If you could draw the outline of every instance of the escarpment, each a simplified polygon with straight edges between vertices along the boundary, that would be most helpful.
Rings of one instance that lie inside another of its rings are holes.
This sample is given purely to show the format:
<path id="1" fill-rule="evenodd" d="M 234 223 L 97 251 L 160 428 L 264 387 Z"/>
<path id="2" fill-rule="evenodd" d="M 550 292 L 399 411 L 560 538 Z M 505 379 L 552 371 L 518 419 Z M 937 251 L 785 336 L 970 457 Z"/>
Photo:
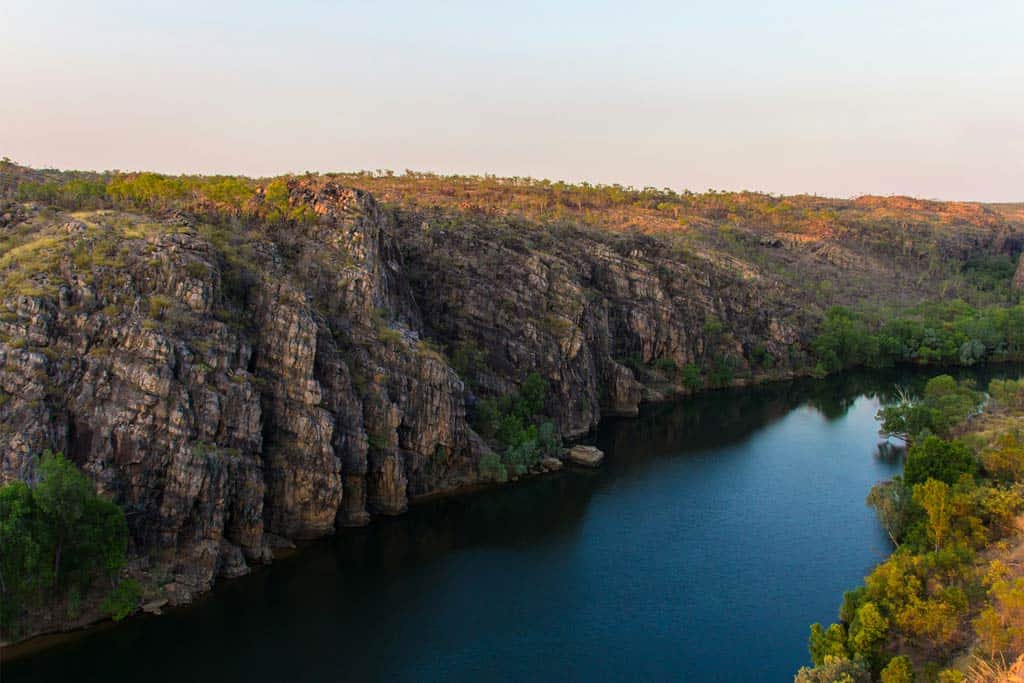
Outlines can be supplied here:
<path id="1" fill-rule="evenodd" d="M 276 546 L 367 523 L 373 514 L 400 514 L 412 499 L 488 481 L 480 459 L 493 456 L 490 445 L 473 429 L 471 417 L 480 400 L 514 392 L 529 374 L 538 373 L 550 387 L 544 410 L 564 437 L 585 434 L 606 414 L 635 415 L 640 404 L 694 389 L 791 376 L 808 368 L 808 345 L 822 310 L 803 303 L 802 291 L 748 263 L 649 235 L 533 221 L 494 221 L 481 214 L 382 207 L 368 193 L 322 177 L 306 177 L 262 185 L 243 210 L 170 211 L 167 207 L 67 212 L 42 203 L 16 202 L 0 208 L 0 237 L 12 245 L 0 258 L 0 470 L 3 481 L 36 479 L 37 456 L 46 449 L 66 452 L 104 494 L 127 511 L 134 571 L 147 575 L 175 602 L 185 602 L 217 580 L 271 559 Z"/>
<path id="2" fill-rule="evenodd" d="M 548 407 L 564 432 L 575 436 L 594 428 L 603 414 L 635 414 L 641 400 L 657 400 L 681 389 L 680 371 L 701 362 L 727 369 L 729 378 L 787 376 L 803 360 L 802 343 L 807 341 L 812 317 L 789 304 L 797 295 L 783 285 L 728 270 L 707 261 L 689 259 L 650 236 L 610 236 L 574 229 L 510 233 L 486 224 L 399 220 L 398 230 L 411 280 L 430 336 L 447 341 L 472 384 L 490 393 L 508 391 L 524 369 L 539 371 L 551 384 L 554 396 Z"/>
<path id="3" fill-rule="evenodd" d="M 208 588 L 219 573 L 238 573 L 245 563 L 270 559 L 272 537 L 311 538 L 330 533 L 339 525 L 364 524 L 372 514 L 404 511 L 411 496 L 475 482 L 477 459 L 488 449 L 468 426 L 464 384 L 438 353 L 423 345 L 419 312 L 402 271 L 401 255 L 380 209 L 367 194 L 327 185 L 297 188 L 292 199 L 314 209 L 317 220 L 249 230 L 240 225 L 213 227 L 111 212 L 25 217 L 38 223 L 39 237 L 4 258 L 29 274 L 6 289 L 0 356 L 3 479 L 34 479 L 37 454 L 46 449 L 65 452 L 111 497 L 127 510 L 134 554 L 149 560 L 185 596 Z"/>

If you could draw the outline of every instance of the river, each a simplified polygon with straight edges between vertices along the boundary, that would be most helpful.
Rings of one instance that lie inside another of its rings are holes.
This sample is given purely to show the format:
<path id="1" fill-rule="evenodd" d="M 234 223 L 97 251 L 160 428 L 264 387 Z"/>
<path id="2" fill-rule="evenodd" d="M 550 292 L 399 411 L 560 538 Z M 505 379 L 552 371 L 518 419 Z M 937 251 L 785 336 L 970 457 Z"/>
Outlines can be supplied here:
<path id="1" fill-rule="evenodd" d="M 496 488 L 417 505 L 407 514 L 319 541 L 246 577 L 225 582 L 192 606 L 88 631 L 46 649 L 3 663 L 3 681 L 263 681 L 598 680 L 787 681 L 806 660 L 808 624 L 835 620 L 840 597 L 892 550 L 864 500 L 873 483 L 896 474 L 901 464 L 876 458 L 878 392 L 890 392 L 896 381 L 914 383 L 926 374 L 862 373 L 727 391 L 644 408 L 639 419 L 607 419 L 592 440 L 608 453 L 604 466 L 596 471 L 573 469 Z"/>

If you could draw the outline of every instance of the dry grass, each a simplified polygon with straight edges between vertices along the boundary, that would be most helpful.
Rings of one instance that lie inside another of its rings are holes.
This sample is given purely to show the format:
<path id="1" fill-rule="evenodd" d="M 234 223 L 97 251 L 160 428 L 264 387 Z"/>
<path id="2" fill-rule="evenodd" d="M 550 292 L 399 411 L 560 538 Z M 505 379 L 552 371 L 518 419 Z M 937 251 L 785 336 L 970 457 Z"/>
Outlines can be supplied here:
<path id="1" fill-rule="evenodd" d="M 975 657 L 966 671 L 966 683 L 1024 683 L 1024 654 L 1011 664 L 1001 660 L 992 662 Z"/>

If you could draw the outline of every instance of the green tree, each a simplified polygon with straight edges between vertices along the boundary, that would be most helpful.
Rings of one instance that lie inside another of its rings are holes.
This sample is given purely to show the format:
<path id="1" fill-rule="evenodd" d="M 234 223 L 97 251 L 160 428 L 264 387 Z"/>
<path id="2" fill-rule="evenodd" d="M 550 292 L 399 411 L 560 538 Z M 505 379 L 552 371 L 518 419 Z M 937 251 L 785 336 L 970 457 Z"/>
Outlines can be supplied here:
<path id="1" fill-rule="evenodd" d="M 928 380 L 921 400 L 912 400 L 904 390 L 898 388 L 899 400 L 898 404 L 882 407 L 877 416 L 882 421 L 881 432 L 886 435 L 896 436 L 911 443 L 929 435 L 947 436 L 951 430 L 980 405 L 983 395 L 975 390 L 969 381 L 957 382 L 949 375 L 941 375 Z"/>
<path id="2" fill-rule="evenodd" d="M 827 657 L 845 658 L 849 656 L 846 646 L 847 636 L 845 628 L 840 624 L 833 623 L 826 629 L 819 623 L 814 623 L 810 628 L 810 635 L 808 643 L 808 649 L 813 663 L 817 666 L 823 664 Z"/>
<path id="3" fill-rule="evenodd" d="M 24 482 L 16 481 L 0 487 L 0 595 L 0 627 L 9 625 L 23 603 L 45 586 L 50 586 L 52 566 L 47 553 L 48 539 L 39 520 L 38 510 L 32 498 L 32 492 Z"/>
<path id="4" fill-rule="evenodd" d="M 59 583 L 62 558 L 67 544 L 76 540 L 76 534 L 86 513 L 86 501 L 93 492 L 87 479 L 61 454 L 54 454 L 48 451 L 43 454 L 40 463 L 40 480 L 33 493 L 34 500 L 41 513 L 44 523 L 53 532 L 53 584 Z"/>
<path id="5" fill-rule="evenodd" d="M 880 677 L 881 683 L 914 683 L 914 673 L 912 665 L 908 657 L 904 656 L 898 656 L 892 658 L 886 666 L 881 672 Z"/>
<path id="6" fill-rule="evenodd" d="M 1004 626 L 1003 619 L 995 608 L 990 605 L 983 609 L 973 623 L 974 629 L 988 656 L 993 659 L 1004 651 L 1009 643 L 1009 635 Z"/>
<path id="7" fill-rule="evenodd" d="M 692 363 L 689 363 L 684 366 L 682 373 L 682 382 L 684 386 L 692 390 L 700 389 L 703 385 L 703 381 L 700 368 L 696 365 Z"/>
<path id="8" fill-rule="evenodd" d="M 95 578 L 106 576 L 113 579 L 124 566 L 127 549 L 127 527 L 122 510 L 116 505 L 97 496 L 85 476 L 64 455 L 45 452 L 39 462 L 39 482 L 32 488 L 18 481 L 0 487 L 0 609 L 1 625 L 6 629 L 12 628 L 25 603 L 51 601 L 64 594 L 78 594 L 87 589 Z"/>
<path id="9" fill-rule="evenodd" d="M 539 416 L 545 405 L 549 389 L 548 383 L 538 373 L 532 373 L 523 381 L 517 393 L 483 400 L 474 410 L 474 425 L 478 432 L 486 438 L 496 440 L 501 453 L 505 472 L 519 475 L 523 474 L 544 455 L 556 455 L 561 445 L 561 438 L 554 424 L 550 421 L 540 422 Z M 482 475 L 489 479 L 501 480 L 503 472 L 489 460 L 481 460 L 479 467 Z"/>
<path id="10" fill-rule="evenodd" d="M 858 608 L 855 618 L 850 626 L 848 643 L 854 655 L 859 655 L 869 661 L 873 661 L 877 659 L 888 636 L 889 622 L 874 602 L 866 602 Z"/>
<path id="11" fill-rule="evenodd" d="M 133 579 L 125 579 L 119 583 L 115 589 L 107 596 L 101 605 L 101 609 L 115 621 L 120 621 L 133 612 L 138 606 L 143 592 L 138 582 Z"/>
<path id="12" fill-rule="evenodd" d="M 926 405 L 936 411 L 936 433 L 941 435 L 948 434 L 949 430 L 958 424 L 968 415 L 977 409 L 983 398 L 982 394 L 974 389 L 973 382 L 969 380 L 958 382 L 949 375 L 940 375 L 929 380 L 925 386 L 924 395 L 924 401 Z"/>
<path id="13" fill-rule="evenodd" d="M 864 323 L 856 313 L 847 308 L 835 306 L 828 309 L 818 335 L 812 342 L 812 348 L 825 371 L 832 372 L 848 367 L 865 364 L 876 356 L 878 351 L 877 341 L 871 336 Z"/>
<path id="14" fill-rule="evenodd" d="M 549 391 L 549 384 L 537 372 L 529 374 L 519 389 L 519 402 L 517 411 L 523 418 L 529 418 L 542 411 Z"/>
<path id="15" fill-rule="evenodd" d="M 962 443 L 946 441 L 935 436 L 928 436 L 922 442 L 913 444 L 909 449 L 904 468 L 904 483 L 911 487 L 923 483 L 929 479 L 937 479 L 949 485 L 956 483 L 962 474 L 973 474 L 977 468 L 976 460 L 970 450 Z"/>

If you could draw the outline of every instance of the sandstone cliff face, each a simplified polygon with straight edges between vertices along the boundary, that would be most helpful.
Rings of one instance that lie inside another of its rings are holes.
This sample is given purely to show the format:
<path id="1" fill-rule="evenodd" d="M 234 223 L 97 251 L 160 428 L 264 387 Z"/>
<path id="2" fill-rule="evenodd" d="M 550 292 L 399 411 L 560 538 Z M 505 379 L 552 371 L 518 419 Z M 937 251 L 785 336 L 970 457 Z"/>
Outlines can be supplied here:
<path id="1" fill-rule="evenodd" d="M 460 223 L 382 209 L 369 195 L 321 179 L 291 180 L 290 203 L 311 209 L 316 220 L 255 225 L 227 217 L 215 225 L 184 216 L 161 217 L 104 211 L 68 215 L 30 204 L 7 211 L 1 230 L 35 231 L 33 240 L 1 257 L 6 279 L 0 321 L 0 477 L 33 480 L 38 455 L 44 449 L 65 451 L 127 513 L 136 565 L 178 603 L 210 587 L 217 577 L 239 575 L 250 563 L 268 561 L 279 542 L 327 535 L 339 526 L 365 524 L 372 514 L 399 514 L 412 498 L 479 482 L 478 462 L 490 449 L 469 425 L 468 413 L 476 399 L 512 391 L 531 372 L 541 373 L 552 389 L 546 409 L 565 435 L 583 434 L 607 414 L 635 414 L 641 401 L 683 390 L 678 369 L 691 364 L 729 365 L 725 383 L 786 376 L 799 367 L 812 320 L 794 309 L 795 294 L 752 273 L 674 250 L 655 238 L 529 228 L 511 235 L 467 219 Z"/>
<path id="2" fill-rule="evenodd" d="M 269 560 L 273 537 L 309 538 L 331 533 L 337 525 L 366 523 L 371 512 L 398 513 L 407 507 L 408 497 L 476 481 L 476 461 L 486 449 L 467 424 L 463 383 L 438 354 L 425 350 L 419 340 L 419 311 L 402 274 L 401 256 L 378 205 L 364 193 L 328 186 L 295 189 L 294 201 L 310 203 L 320 216 L 316 223 L 225 242 L 224 232 L 112 213 L 91 213 L 53 227 L 37 215 L 46 244 L 31 255 L 48 263 L 5 300 L 0 349 L 0 454 L 3 479 L 34 479 L 37 454 L 45 449 L 64 451 L 127 511 L 134 549 L 180 600 L 209 587 L 217 575 L 243 572 L 246 562 Z M 30 268 L 24 255 L 8 267 Z"/>
<path id="3" fill-rule="evenodd" d="M 787 376 L 804 357 L 798 355 L 811 321 L 790 303 L 799 297 L 781 286 L 678 253 L 648 236 L 611 236 L 572 230 L 559 234 L 534 231 L 511 235 L 480 225 L 435 225 L 428 219 L 408 216 L 398 222 L 398 233 L 428 334 L 457 349 L 462 345 L 479 350 L 483 356 L 468 375 L 487 393 L 508 391 L 525 372 L 539 371 L 553 386 L 548 408 L 566 434 L 577 435 L 592 429 L 603 414 L 636 414 L 641 400 L 662 398 L 666 391 L 680 391 L 678 370 L 688 365 L 729 364 L 730 377 Z"/>

